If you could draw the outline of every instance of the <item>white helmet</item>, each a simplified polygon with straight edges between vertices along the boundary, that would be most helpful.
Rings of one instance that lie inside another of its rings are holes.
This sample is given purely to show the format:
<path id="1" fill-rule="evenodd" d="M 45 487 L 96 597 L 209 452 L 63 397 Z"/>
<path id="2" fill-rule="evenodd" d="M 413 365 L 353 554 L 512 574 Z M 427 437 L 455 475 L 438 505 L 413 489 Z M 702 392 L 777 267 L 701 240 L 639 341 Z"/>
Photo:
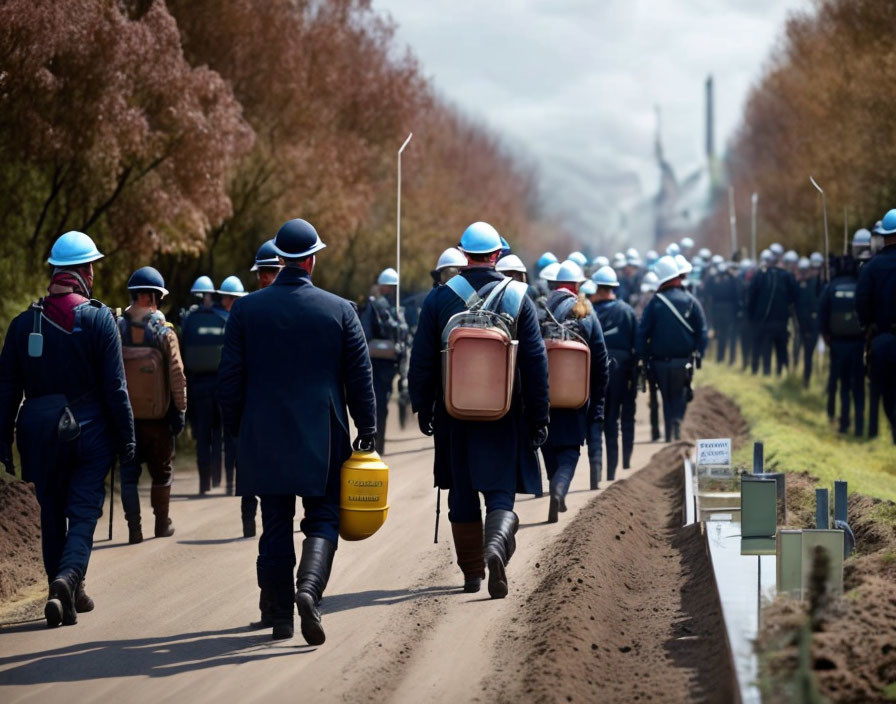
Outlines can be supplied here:
<path id="1" fill-rule="evenodd" d="M 725 261 L 723 256 L 719 254 L 714 254 L 710 259 L 710 263 L 714 265 L 716 265 L 720 264 Z"/>
<path id="2" fill-rule="evenodd" d="M 741 271 L 745 271 L 749 269 L 753 266 L 753 262 L 750 258 L 746 258 L 739 261 L 739 267 Z"/>
<path id="3" fill-rule="evenodd" d="M 681 250 L 678 244 L 673 242 L 667 246 L 666 251 L 666 255 L 675 257 L 675 255 L 680 254 Z"/>
<path id="4" fill-rule="evenodd" d="M 380 274 L 377 280 L 377 285 L 398 285 L 399 280 L 397 271 L 393 268 L 390 267 L 383 270 Z"/>
<path id="5" fill-rule="evenodd" d="M 660 285 L 680 276 L 680 272 L 678 266 L 674 257 L 667 255 L 660 258 L 655 264 L 654 271 L 657 277 L 657 283 Z"/>
<path id="6" fill-rule="evenodd" d="M 711 258 L 711 252 L 709 248 L 703 247 L 698 251 L 698 255 L 705 261 L 709 261 Z"/>
<path id="7" fill-rule="evenodd" d="M 695 243 L 692 238 L 688 237 L 684 237 L 680 242 L 680 247 L 685 250 L 689 250 L 693 248 Z"/>
<path id="8" fill-rule="evenodd" d="M 435 269 L 440 272 L 443 268 L 454 267 L 463 268 L 467 266 L 467 260 L 464 254 L 458 249 L 454 247 L 450 247 L 443 252 L 438 259 Z"/>
<path id="9" fill-rule="evenodd" d="M 615 270 L 609 266 L 604 266 L 594 273 L 591 278 L 597 285 L 601 286 L 618 287 L 619 285 L 618 277 Z"/>
<path id="10" fill-rule="evenodd" d="M 610 260 L 606 256 L 600 255 L 601 256 L 596 256 L 592 262 L 592 266 L 596 268 L 600 268 L 604 266 L 610 266 Z"/>
<path id="11" fill-rule="evenodd" d="M 560 265 L 556 273 L 554 280 L 558 282 L 573 283 L 580 283 L 585 280 L 584 274 L 580 265 L 571 259 L 568 259 Z"/>
<path id="12" fill-rule="evenodd" d="M 527 273 L 526 267 L 517 255 L 509 254 L 498 260 L 495 267 L 497 271 L 501 272 L 512 271 Z"/>
<path id="13" fill-rule="evenodd" d="M 557 272 L 561 266 L 559 262 L 552 262 L 544 267 L 539 274 L 540 278 L 546 281 L 555 281 L 556 279 Z"/>
<path id="14" fill-rule="evenodd" d="M 776 242 L 777 243 L 773 243 L 769 246 L 769 250 L 775 258 L 781 257 L 784 253 L 784 249 L 781 244 Z"/>
<path id="15" fill-rule="evenodd" d="M 658 284 L 658 279 L 657 274 L 653 271 L 649 271 L 642 277 L 641 290 L 642 293 L 646 293 L 656 291 Z"/>
<path id="16" fill-rule="evenodd" d="M 586 296 L 594 295 L 597 291 L 597 284 L 593 281 L 589 279 L 583 282 L 580 287 L 579 291 Z"/>
<path id="17" fill-rule="evenodd" d="M 824 263 L 824 258 L 821 253 L 816 251 L 811 253 L 810 258 L 810 265 L 814 268 L 820 268 Z"/>
<path id="18" fill-rule="evenodd" d="M 576 263 L 581 267 L 586 266 L 588 262 L 588 258 L 580 251 L 575 251 L 570 253 L 567 259 L 572 261 Z"/>
<path id="19" fill-rule="evenodd" d="M 764 249 L 760 254 L 760 262 L 767 263 L 774 261 L 774 255 L 770 249 Z"/>
<path id="20" fill-rule="evenodd" d="M 810 262 L 809 258 L 805 257 L 800 257 L 798 261 L 798 270 L 808 270 L 810 267 Z"/>
<path id="21" fill-rule="evenodd" d="M 674 257 L 674 261 L 679 270 L 679 274 L 684 275 L 689 274 L 693 269 L 692 265 L 688 261 L 683 255 L 679 254 Z"/>
<path id="22" fill-rule="evenodd" d="M 783 254 L 783 261 L 786 263 L 797 263 L 799 259 L 798 253 L 794 250 L 789 250 Z"/>

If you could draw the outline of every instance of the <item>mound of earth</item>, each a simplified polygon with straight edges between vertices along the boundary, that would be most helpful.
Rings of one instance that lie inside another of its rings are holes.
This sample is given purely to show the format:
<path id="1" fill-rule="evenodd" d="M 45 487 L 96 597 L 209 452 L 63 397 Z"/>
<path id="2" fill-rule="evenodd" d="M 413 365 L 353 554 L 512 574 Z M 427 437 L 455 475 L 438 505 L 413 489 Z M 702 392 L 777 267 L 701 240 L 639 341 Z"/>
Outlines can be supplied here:
<path id="1" fill-rule="evenodd" d="M 676 701 L 729 702 L 737 699 L 737 689 L 705 539 L 698 524 L 682 528 L 682 456 L 690 446 L 683 442 L 664 447 L 654 455 L 649 465 L 629 479 L 615 483 L 583 509 L 547 551 L 538 568 L 544 574 L 506 636 L 507 647 L 496 662 L 501 673 L 488 697 L 492 700 L 614 702 Z M 701 389 L 688 410 L 685 437 L 726 436 L 740 434 L 739 412 L 731 402 L 713 389 Z"/>
<path id="2" fill-rule="evenodd" d="M 0 603 L 8 601 L 21 589 L 45 579 L 42 563 L 40 523 L 40 509 L 35 497 L 33 485 L 15 480 L 0 482 Z"/>

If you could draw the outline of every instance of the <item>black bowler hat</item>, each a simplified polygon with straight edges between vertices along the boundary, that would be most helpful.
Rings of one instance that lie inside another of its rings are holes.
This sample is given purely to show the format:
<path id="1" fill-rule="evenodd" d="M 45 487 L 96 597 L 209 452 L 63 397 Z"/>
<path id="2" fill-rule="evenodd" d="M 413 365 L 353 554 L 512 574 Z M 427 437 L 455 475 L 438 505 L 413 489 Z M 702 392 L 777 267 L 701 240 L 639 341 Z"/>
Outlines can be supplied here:
<path id="1" fill-rule="evenodd" d="M 326 247 L 313 226 L 305 220 L 297 218 L 287 221 L 278 231 L 273 241 L 273 249 L 280 256 L 287 259 L 301 259 L 312 255 Z"/>

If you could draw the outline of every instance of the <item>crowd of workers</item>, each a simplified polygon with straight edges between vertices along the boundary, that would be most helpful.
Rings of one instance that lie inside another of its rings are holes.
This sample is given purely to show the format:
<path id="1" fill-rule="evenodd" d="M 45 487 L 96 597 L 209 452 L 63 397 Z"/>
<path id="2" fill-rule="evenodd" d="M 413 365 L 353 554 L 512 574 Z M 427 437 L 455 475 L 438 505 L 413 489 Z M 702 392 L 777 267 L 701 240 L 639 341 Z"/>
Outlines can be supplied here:
<path id="1" fill-rule="evenodd" d="M 314 286 L 312 275 L 325 244 L 309 222 L 291 219 L 258 250 L 253 266 L 259 289 L 248 295 L 239 277 L 229 276 L 216 289 L 210 277 L 198 277 L 191 290 L 199 301 L 180 317 L 180 337 L 158 308 L 167 292 L 162 274 L 150 266 L 136 270 L 127 283 L 132 305 L 117 314 L 91 297 L 95 263 L 103 257 L 90 237 L 77 231 L 62 235 L 52 247 L 49 293 L 12 321 L 0 355 L 0 460 L 12 474 L 15 436 L 25 480 L 34 482 L 41 511 L 43 559 L 50 587 L 44 614 L 49 626 L 76 624 L 78 614 L 94 607 L 83 585 L 110 466 L 119 459 L 129 543 L 143 541 L 138 483 L 143 463 L 149 469 L 155 537 L 171 536 L 175 529 L 169 510 L 175 439 L 189 421 L 195 441 L 200 495 L 218 486 L 241 497 L 243 536 L 254 536 L 258 504 L 262 523 L 256 567 L 262 624 L 277 638 L 292 637 L 297 608 L 305 641 L 316 646 L 325 640 L 319 607 L 338 544 L 340 468 L 353 451 L 383 453 L 389 399 L 397 384 L 402 424 L 410 406 L 423 434 L 434 437 L 434 484 L 448 491 L 449 518 L 465 592 L 478 592 L 485 577 L 491 598 L 508 594 L 507 565 L 515 550 L 518 519 L 513 509 L 516 493 L 542 495 L 541 458 L 549 480 L 547 521 L 559 520 L 583 445 L 587 447 L 592 490 L 619 467 L 629 468 L 632 456 L 637 392 L 648 392 L 652 440 L 677 441 L 691 391 L 691 380 L 713 338 L 717 361 L 733 363 L 740 346 L 743 367 L 768 374 L 788 368 L 791 348 L 808 384 L 819 335 L 830 350 L 829 415 L 834 418 L 836 387 L 841 393 L 840 431 L 849 431 L 851 397 L 857 436 L 864 432 L 865 366 L 870 373 L 870 435 L 877 432 L 876 406 L 882 401 L 896 440 L 896 216 L 894 209 L 871 232 L 856 232 L 851 255 L 831 258 L 829 281 L 823 255 L 800 256 L 773 243 L 756 262 L 728 260 L 685 239 L 643 257 L 633 248 L 610 259 L 574 252 L 562 261 L 548 251 L 529 269 L 491 225 L 474 222 L 434 265 L 432 290 L 397 301 L 398 273 L 385 268 L 364 308 Z M 296 497 L 302 497 L 304 540 L 297 572 L 293 525 Z M 358 433 L 351 443 L 349 415 Z"/>

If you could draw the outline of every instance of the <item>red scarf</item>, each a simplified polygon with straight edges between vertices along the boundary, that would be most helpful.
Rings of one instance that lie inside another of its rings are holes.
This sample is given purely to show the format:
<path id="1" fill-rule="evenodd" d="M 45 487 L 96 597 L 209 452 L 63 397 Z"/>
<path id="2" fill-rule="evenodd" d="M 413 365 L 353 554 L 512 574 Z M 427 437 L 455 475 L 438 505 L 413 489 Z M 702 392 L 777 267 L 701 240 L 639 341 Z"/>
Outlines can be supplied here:
<path id="1" fill-rule="evenodd" d="M 74 308 L 88 301 L 93 282 L 92 264 L 87 265 L 73 269 L 59 269 L 55 270 L 48 288 L 49 295 L 44 299 L 44 314 L 53 322 L 68 331 L 72 331 L 74 327 Z"/>

